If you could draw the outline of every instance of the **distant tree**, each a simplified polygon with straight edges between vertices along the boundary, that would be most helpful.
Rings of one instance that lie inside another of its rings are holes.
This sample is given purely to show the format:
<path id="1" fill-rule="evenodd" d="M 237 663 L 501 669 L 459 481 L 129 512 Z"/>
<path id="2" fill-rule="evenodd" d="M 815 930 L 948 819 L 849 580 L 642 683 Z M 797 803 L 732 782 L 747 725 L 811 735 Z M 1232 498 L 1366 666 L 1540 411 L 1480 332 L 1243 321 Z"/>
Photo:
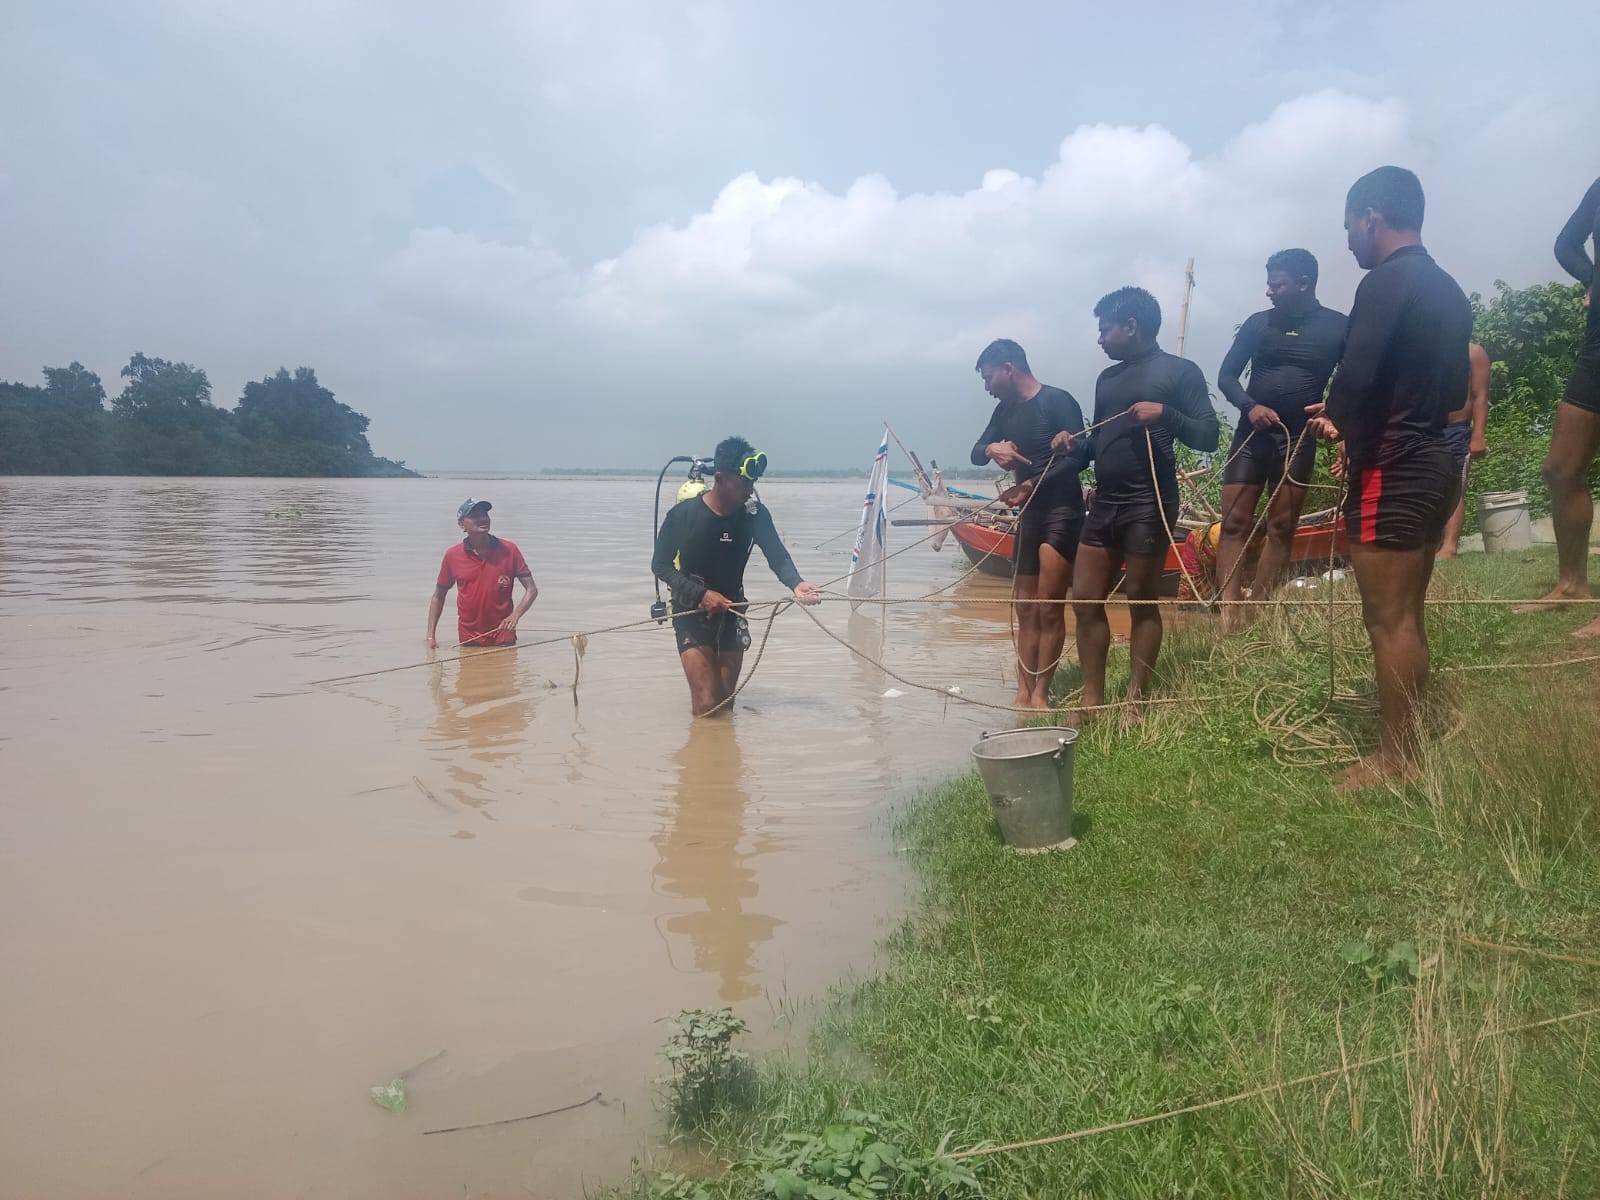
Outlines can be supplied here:
<path id="1" fill-rule="evenodd" d="M 371 454 L 366 434 L 370 419 L 336 400 L 332 391 L 320 385 L 312 368 L 299 366 L 292 375 L 284 368 L 258 382 L 247 383 L 235 412 L 245 435 L 253 440 L 311 443 L 358 457 Z"/>
<path id="2" fill-rule="evenodd" d="M 211 387 L 204 371 L 189 364 L 148 357 L 141 352 L 133 355 L 120 374 L 127 382 L 113 404 L 113 410 L 118 416 L 138 422 L 148 428 L 172 432 L 196 426 L 196 417 L 204 421 L 204 410 L 211 408 Z"/>
<path id="3" fill-rule="evenodd" d="M 106 394 L 100 378 L 96 373 L 85 368 L 81 363 L 74 361 L 64 368 L 44 368 L 47 393 L 64 407 L 79 412 L 100 411 L 104 409 Z"/>

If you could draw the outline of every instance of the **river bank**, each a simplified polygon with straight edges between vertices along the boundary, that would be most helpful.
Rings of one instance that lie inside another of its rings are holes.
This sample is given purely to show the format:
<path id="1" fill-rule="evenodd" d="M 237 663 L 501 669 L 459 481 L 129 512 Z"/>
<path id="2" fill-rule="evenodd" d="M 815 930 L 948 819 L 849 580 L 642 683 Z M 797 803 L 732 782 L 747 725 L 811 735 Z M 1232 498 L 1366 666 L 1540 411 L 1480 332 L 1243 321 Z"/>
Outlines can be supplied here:
<path id="1" fill-rule="evenodd" d="M 1432 750 L 1416 783 L 1340 797 L 1330 790 L 1331 763 L 1375 737 L 1370 661 L 1353 608 L 1280 610 L 1228 643 L 1199 628 L 1170 638 L 1159 673 L 1161 693 L 1190 701 L 1158 707 L 1126 733 L 1105 721 L 1085 732 L 1077 757 L 1077 848 L 1062 855 L 1020 859 L 997 846 L 982 787 L 970 773 L 938 786 L 900 817 L 897 836 L 922 883 L 919 902 L 886 942 L 877 975 L 839 988 L 824 1004 L 808 1050 L 761 1062 L 751 1105 L 726 1104 L 682 1138 L 706 1179 L 637 1176 L 623 1191 L 645 1197 L 913 1194 L 909 1187 L 850 1192 L 882 1160 L 859 1153 L 875 1134 L 913 1158 L 1088 1130 L 1250 1092 L 1249 1097 L 1135 1128 L 965 1159 L 987 1196 L 1583 1196 L 1600 1194 L 1600 1021 L 1593 1017 L 1504 1032 L 1600 1007 L 1600 968 L 1533 952 L 1600 959 L 1600 720 L 1594 663 L 1535 669 L 1470 669 L 1600 653 L 1565 636 L 1588 612 L 1513 617 L 1506 606 L 1455 602 L 1429 609 L 1436 675 Z M 1542 594 L 1554 573 L 1554 554 L 1542 550 L 1442 564 L 1433 598 L 1458 602 Z M 936 1195 L 972 1192 L 948 1173 Z M 831 1153 L 836 1174 L 826 1183 L 815 1169 Z M 824 1150 L 784 1135 L 824 1135 Z M 1301 1085 L 1288 1081 L 1366 1063 Z"/>

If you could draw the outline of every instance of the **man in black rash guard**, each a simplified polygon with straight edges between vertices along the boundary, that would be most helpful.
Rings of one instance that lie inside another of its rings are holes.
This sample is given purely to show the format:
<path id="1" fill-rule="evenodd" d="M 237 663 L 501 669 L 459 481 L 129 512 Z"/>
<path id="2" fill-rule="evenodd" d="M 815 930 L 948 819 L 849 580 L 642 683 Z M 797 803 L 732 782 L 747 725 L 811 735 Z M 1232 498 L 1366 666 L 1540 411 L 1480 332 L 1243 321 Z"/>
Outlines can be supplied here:
<path id="1" fill-rule="evenodd" d="M 1125 287 L 1103 297 L 1093 311 L 1099 322 L 1099 345 L 1116 362 L 1097 378 L 1093 429 L 1086 437 L 1058 434 L 1053 448 L 1065 454 L 1074 473 L 1095 462 L 1096 488 L 1080 541 L 1072 594 L 1085 709 L 1103 704 L 1110 631 L 1104 604 L 1120 566 L 1126 571 L 1125 592 L 1130 600 L 1154 600 L 1179 511 L 1174 438 L 1200 451 L 1216 450 L 1221 433 L 1202 372 L 1194 363 L 1162 351 L 1156 341 L 1162 316 L 1156 299 L 1144 289 Z M 1131 605 L 1129 699 L 1142 699 L 1162 641 L 1162 618 L 1157 605 Z M 1136 708 L 1124 713 L 1129 720 L 1138 716 Z"/>
<path id="2" fill-rule="evenodd" d="M 1068 391 L 1042 384 L 1033 375 L 1020 345 L 1003 338 L 987 346 L 975 363 L 986 391 L 998 401 L 988 423 L 970 455 L 974 466 L 990 462 L 1014 473 L 1017 483 L 1002 496 L 1007 502 L 1024 508 L 1014 536 L 1014 598 L 1060 601 L 1048 604 L 1032 603 L 1016 605 L 1018 681 L 1015 706 L 1048 710 L 1050 685 L 1065 642 L 1065 603 L 1083 519 L 1083 500 L 1077 472 L 1051 450 L 1051 441 L 1060 432 L 1079 433 L 1084 427 L 1080 406 Z"/>
<path id="3" fill-rule="evenodd" d="M 1594 286 L 1600 273 L 1600 181 L 1595 180 L 1561 231 L 1554 246 L 1559 265 L 1587 288 L 1584 301 L 1587 311 L 1585 336 L 1556 415 L 1550 445 L 1542 470 L 1552 498 L 1552 519 L 1558 550 L 1558 580 L 1553 590 L 1539 602 L 1518 607 L 1517 612 L 1533 611 L 1555 603 L 1591 597 L 1588 569 L 1588 540 L 1593 518 L 1593 505 L 1588 482 L 1589 470 L 1600 447 L 1600 307 L 1594 303 Z M 1575 636 L 1600 637 L 1600 617 L 1577 629 Z M 1584 244 L 1593 238 L 1596 256 L 1592 261 Z"/>
<path id="4" fill-rule="evenodd" d="M 1266 262 L 1268 310 L 1254 313 L 1243 323 L 1218 372 L 1218 388 L 1241 413 L 1223 475 L 1223 516 L 1217 568 L 1224 585 L 1222 600 L 1238 600 L 1242 594 L 1242 575 L 1238 564 L 1256 527 L 1256 506 L 1264 489 L 1268 495 L 1267 528 L 1251 591 L 1252 598 L 1267 598 L 1277 588 L 1286 567 L 1315 461 L 1317 438 L 1305 433 L 1308 405 L 1320 402 L 1344 347 L 1346 315 L 1321 306 L 1315 294 L 1319 267 L 1313 254 L 1300 248 L 1274 253 Z M 1220 628 L 1225 635 L 1242 624 L 1243 608 L 1223 606 Z M 1241 385 L 1240 376 L 1248 364 L 1249 385 Z"/>
<path id="5" fill-rule="evenodd" d="M 757 453 L 743 438 L 731 437 L 716 446 L 714 483 L 709 490 L 676 504 L 661 522 L 652 559 L 653 574 L 669 586 L 676 638 L 696 717 L 728 707 L 738 683 L 743 653 L 751 644 L 743 609 L 746 603 L 743 575 L 752 547 L 759 544 L 771 569 L 801 604 L 813 605 L 821 602 L 817 587 L 803 581 L 775 528 L 770 512 L 754 497 L 755 482 L 766 469 L 766 455 Z"/>
<path id="6" fill-rule="evenodd" d="M 1319 435 L 1343 438 L 1347 467 L 1346 527 L 1365 623 L 1373 644 L 1382 726 L 1379 754 L 1353 765 L 1339 785 L 1345 790 L 1413 772 L 1417 748 L 1416 709 L 1430 665 L 1423 604 L 1446 521 L 1455 505 L 1460 480 L 1442 434 L 1447 415 L 1465 403 L 1469 392 L 1469 344 L 1474 320 L 1470 304 L 1455 280 L 1437 265 L 1420 243 L 1425 200 L 1418 177 L 1401 167 L 1384 166 L 1362 177 L 1350 188 L 1344 209 L 1349 249 L 1367 274 L 1356 291 L 1343 355 L 1323 414 L 1313 424 Z"/>

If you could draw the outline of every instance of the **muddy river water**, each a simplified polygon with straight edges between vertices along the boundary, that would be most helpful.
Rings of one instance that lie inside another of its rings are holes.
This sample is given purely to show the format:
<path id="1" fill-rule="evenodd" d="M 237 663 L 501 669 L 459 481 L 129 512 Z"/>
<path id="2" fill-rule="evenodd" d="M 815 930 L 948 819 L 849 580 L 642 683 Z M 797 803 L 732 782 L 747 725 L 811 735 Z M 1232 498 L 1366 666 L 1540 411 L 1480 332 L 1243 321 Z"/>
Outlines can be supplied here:
<path id="1" fill-rule="evenodd" d="M 6 968 L 0 990 L 0 1177 L 5 1195 L 50 1198 L 577 1196 L 585 1182 L 620 1178 L 660 1129 L 650 1101 L 666 1016 L 686 1007 L 733 1004 L 765 1038 L 839 978 L 863 968 L 905 897 L 889 817 L 921 785 L 963 768 L 976 731 L 1008 724 L 1005 715 L 900 687 L 791 611 L 778 619 L 763 661 L 732 719 L 694 722 L 669 634 L 657 627 L 593 638 L 575 695 L 571 641 L 321 685 L 312 681 L 420 661 L 427 598 L 463 496 L 491 498 L 496 531 L 521 545 L 542 592 L 522 626 L 523 643 L 647 617 L 651 480 L 373 481 L 10 479 L 0 481 L 0 944 Z M 834 602 L 818 610 L 827 626 L 913 678 L 1003 702 L 1012 690 L 1004 607 L 894 607 L 863 617 Z M 762 490 L 804 575 L 820 583 L 847 570 L 850 537 L 814 548 L 855 521 L 863 484 L 773 480 Z M 890 563 L 890 594 L 915 595 L 950 582 L 967 566 L 954 546 L 915 549 Z M 604 1101 L 534 1122 L 428 1137 L 423 1131 L 553 1109 L 599 1093 Z M 367 1090 L 412 1066 L 403 1116 L 376 1107 Z M 753 599 L 783 594 L 757 553 L 747 575 Z M 1004 584 L 974 576 L 953 593 L 967 599 L 1003 594 Z"/>

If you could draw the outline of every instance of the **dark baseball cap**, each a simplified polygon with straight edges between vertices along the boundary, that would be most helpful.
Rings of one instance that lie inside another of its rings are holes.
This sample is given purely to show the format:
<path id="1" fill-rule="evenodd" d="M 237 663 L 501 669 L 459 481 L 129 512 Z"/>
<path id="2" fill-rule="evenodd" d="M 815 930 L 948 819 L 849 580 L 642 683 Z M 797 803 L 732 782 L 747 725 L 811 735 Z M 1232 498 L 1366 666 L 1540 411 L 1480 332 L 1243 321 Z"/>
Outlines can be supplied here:
<path id="1" fill-rule="evenodd" d="M 486 500 L 468 498 L 458 507 L 458 520 L 464 518 L 477 508 L 481 507 L 486 511 L 492 509 L 492 504 Z"/>

